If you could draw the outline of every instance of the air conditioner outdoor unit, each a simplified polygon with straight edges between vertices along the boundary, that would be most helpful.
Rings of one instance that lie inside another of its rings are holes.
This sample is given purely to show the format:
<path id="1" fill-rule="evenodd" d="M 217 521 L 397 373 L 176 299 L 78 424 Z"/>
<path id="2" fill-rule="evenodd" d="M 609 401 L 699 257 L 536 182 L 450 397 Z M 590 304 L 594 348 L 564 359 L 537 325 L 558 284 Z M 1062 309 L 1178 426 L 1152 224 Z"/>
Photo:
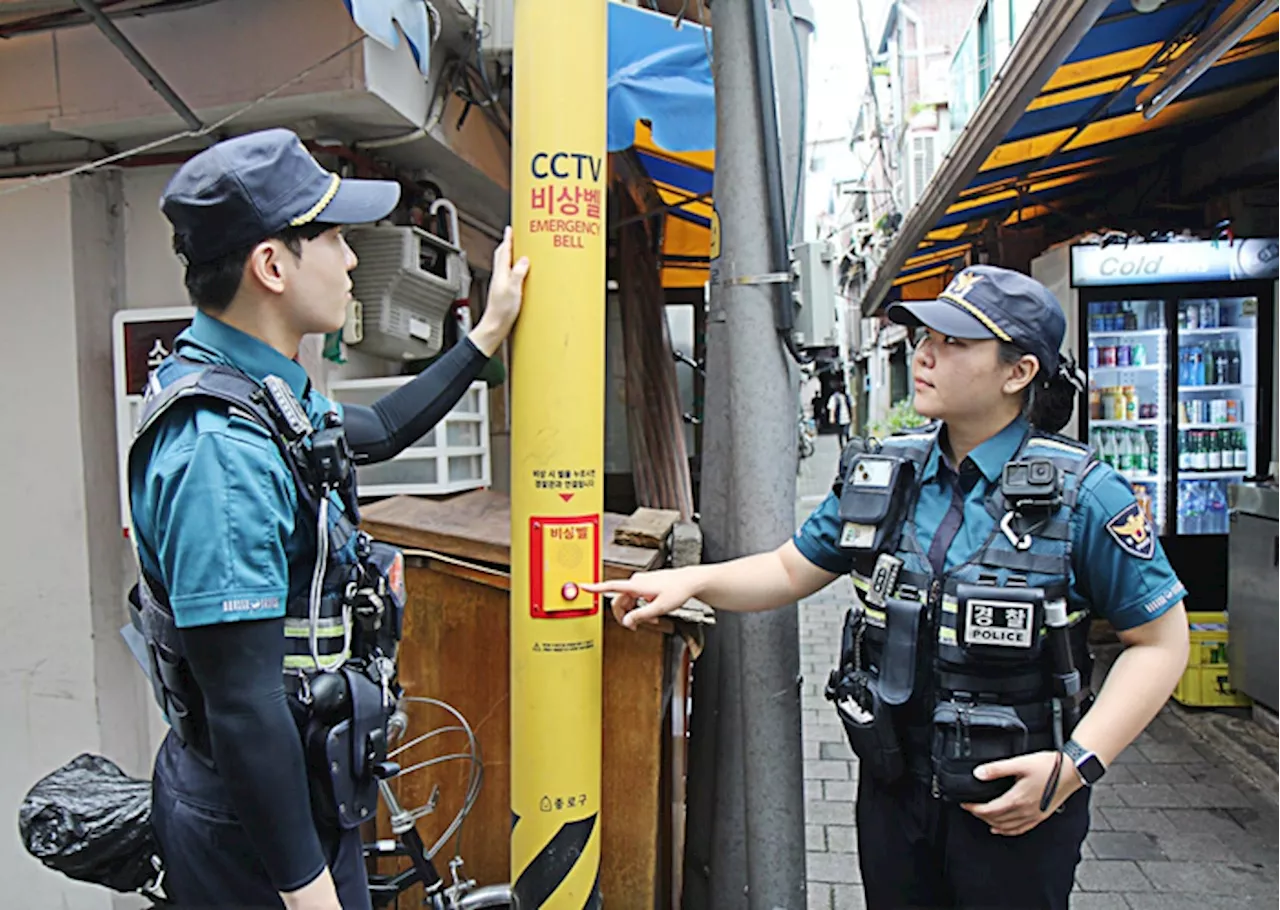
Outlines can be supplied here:
<path id="1" fill-rule="evenodd" d="M 461 291 L 466 263 L 461 250 L 449 241 L 414 226 L 378 225 L 352 228 L 346 238 L 360 261 L 352 274 L 354 304 L 344 331 L 344 340 L 361 351 L 392 360 L 417 360 L 432 357 L 442 349 L 444 323 Z"/>

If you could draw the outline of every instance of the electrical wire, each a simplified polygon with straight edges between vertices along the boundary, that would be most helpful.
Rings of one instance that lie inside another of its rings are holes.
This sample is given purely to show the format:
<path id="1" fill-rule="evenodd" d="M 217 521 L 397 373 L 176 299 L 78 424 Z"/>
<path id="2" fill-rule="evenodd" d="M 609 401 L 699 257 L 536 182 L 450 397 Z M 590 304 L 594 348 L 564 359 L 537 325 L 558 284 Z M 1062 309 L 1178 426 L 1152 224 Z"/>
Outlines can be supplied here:
<path id="1" fill-rule="evenodd" d="M 27 180 L 0 190 L 0 197 L 6 196 L 92 171 L 182 140 L 202 138 L 221 129 L 228 124 L 261 106 L 283 91 L 304 79 L 314 71 L 353 49 L 364 40 L 362 35 L 313 64 L 258 98 L 224 117 L 199 129 L 189 129 L 61 171 Z"/>
<path id="2" fill-rule="evenodd" d="M 711 29 L 707 22 L 706 10 L 704 6 L 704 0 L 696 0 L 699 16 L 699 24 L 702 34 L 706 54 L 709 66 L 713 66 L 713 53 L 711 33 Z"/>
<path id="3" fill-rule="evenodd" d="M 856 0 L 858 15 L 868 70 L 868 84 L 875 121 L 875 132 L 883 176 L 892 184 L 891 161 L 884 147 L 884 126 L 874 81 L 874 56 L 870 41 L 863 0 Z M 889 213 L 897 214 L 896 198 L 890 197 Z"/>

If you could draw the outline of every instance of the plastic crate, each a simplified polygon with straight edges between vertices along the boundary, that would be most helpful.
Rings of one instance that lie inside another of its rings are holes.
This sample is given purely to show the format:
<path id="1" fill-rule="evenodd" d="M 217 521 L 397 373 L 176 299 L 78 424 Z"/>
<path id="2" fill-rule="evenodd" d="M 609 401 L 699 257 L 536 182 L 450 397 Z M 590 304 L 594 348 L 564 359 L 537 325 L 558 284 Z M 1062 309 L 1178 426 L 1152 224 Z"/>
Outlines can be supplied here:
<path id="1" fill-rule="evenodd" d="M 1225 612 L 1188 612 L 1190 631 L 1190 650 L 1187 667 L 1172 697 L 1182 705 L 1198 707 L 1223 707 L 1246 706 L 1252 703 L 1249 697 L 1235 691 L 1229 684 L 1227 647 L 1229 638 L 1228 617 Z"/>

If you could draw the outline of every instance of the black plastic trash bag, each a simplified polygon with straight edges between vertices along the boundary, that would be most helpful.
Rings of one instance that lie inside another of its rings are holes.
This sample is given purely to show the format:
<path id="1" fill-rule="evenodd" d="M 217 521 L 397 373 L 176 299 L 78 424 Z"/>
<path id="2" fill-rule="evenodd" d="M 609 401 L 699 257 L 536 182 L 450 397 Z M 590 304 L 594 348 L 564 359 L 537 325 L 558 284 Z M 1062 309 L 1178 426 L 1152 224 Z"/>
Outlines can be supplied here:
<path id="1" fill-rule="evenodd" d="M 97 884 L 125 893 L 141 890 L 157 878 L 158 847 L 151 827 L 151 782 L 130 778 L 107 758 L 84 753 L 38 782 L 27 794 L 20 809 L 20 830 L 26 850 L 47 866 L 75 879 Z"/>

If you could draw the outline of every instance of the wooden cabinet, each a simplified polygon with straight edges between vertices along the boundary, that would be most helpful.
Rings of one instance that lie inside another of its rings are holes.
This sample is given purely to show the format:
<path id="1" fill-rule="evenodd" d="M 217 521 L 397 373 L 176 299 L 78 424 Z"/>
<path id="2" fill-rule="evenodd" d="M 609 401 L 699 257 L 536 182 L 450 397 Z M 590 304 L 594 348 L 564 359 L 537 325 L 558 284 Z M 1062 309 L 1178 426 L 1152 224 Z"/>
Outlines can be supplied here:
<path id="1" fill-rule="evenodd" d="M 489 491 L 477 491 L 442 501 L 399 496 L 365 508 L 363 525 L 374 537 L 404 548 L 407 558 L 408 606 L 399 660 L 401 682 L 407 694 L 443 700 L 461 712 L 476 731 L 483 762 L 483 788 L 460 833 L 466 873 L 481 884 L 504 882 L 510 878 L 509 565 L 510 518 L 507 496 Z M 679 629 L 627 631 L 605 611 L 603 640 L 602 893 L 609 906 L 644 909 L 670 906 L 683 822 L 683 774 L 689 653 Z M 417 771 L 394 783 L 404 806 L 424 805 L 438 786 L 438 809 L 419 825 L 429 845 L 439 837 L 461 806 L 468 778 L 468 762 L 460 759 Z M 656 550 L 605 544 L 604 577 L 621 578 L 655 567 L 663 556 Z M 398 759 L 404 768 L 429 758 L 468 752 L 465 734 L 456 729 L 442 733 Z M 444 710 L 416 704 L 411 707 L 409 737 L 457 724 Z M 455 847 L 451 843 L 440 850 L 436 864 L 444 874 Z M 605 542 L 624 516 L 605 514 Z"/>

